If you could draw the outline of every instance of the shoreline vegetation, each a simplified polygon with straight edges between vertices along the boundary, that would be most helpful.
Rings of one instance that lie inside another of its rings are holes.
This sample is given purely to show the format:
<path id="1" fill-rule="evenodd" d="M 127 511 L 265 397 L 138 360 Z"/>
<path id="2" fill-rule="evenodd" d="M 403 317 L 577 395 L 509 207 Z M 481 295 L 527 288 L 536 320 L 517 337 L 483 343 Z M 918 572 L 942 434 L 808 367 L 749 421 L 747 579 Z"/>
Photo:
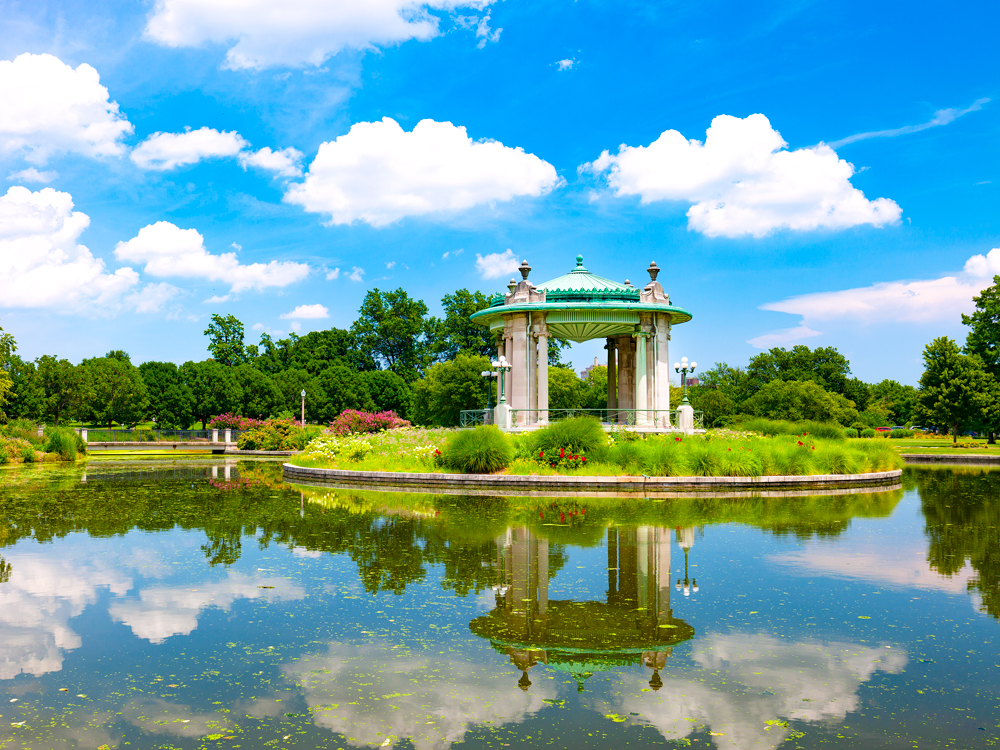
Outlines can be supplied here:
<path id="1" fill-rule="evenodd" d="M 755 426 L 772 432 L 768 436 L 759 431 L 718 429 L 694 436 L 671 434 L 647 435 L 616 427 L 606 434 L 595 418 L 577 417 L 528 433 L 510 435 L 488 426 L 467 430 L 404 427 L 373 432 L 337 434 L 328 431 L 309 442 L 303 453 L 290 459 L 292 466 L 361 471 L 440 473 L 476 473 L 549 476 L 720 476 L 743 477 L 873 473 L 903 468 L 904 461 L 887 439 L 847 438 L 842 427 L 812 423 L 773 423 Z M 800 432 L 785 432 L 798 426 Z"/>
<path id="2" fill-rule="evenodd" d="M 66 427 L 44 426 L 40 435 L 38 426 L 33 421 L 21 419 L 0 425 L 0 465 L 11 464 L 27 464 L 76 461 L 78 457 L 85 456 L 87 451 L 86 446 L 81 437 L 72 429 Z"/>

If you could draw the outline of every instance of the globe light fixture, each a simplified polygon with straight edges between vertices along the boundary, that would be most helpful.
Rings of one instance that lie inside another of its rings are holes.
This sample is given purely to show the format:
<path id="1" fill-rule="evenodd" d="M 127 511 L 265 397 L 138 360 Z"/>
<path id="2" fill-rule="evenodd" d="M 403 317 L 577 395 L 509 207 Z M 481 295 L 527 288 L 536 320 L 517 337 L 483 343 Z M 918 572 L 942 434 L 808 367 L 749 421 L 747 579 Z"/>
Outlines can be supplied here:
<path id="1" fill-rule="evenodd" d="M 694 373 L 697 363 L 693 361 L 689 363 L 686 357 L 683 357 L 679 363 L 675 362 L 674 367 L 675 371 L 681 374 L 682 385 L 683 389 L 683 394 L 682 405 L 689 405 L 687 390 L 687 377 L 688 373 Z"/>
<path id="2" fill-rule="evenodd" d="M 506 404 L 505 393 L 505 382 L 504 375 L 512 369 L 512 365 L 507 361 L 504 355 L 500 355 L 497 360 L 491 363 L 492 367 L 499 373 L 501 390 L 499 404 Z"/>

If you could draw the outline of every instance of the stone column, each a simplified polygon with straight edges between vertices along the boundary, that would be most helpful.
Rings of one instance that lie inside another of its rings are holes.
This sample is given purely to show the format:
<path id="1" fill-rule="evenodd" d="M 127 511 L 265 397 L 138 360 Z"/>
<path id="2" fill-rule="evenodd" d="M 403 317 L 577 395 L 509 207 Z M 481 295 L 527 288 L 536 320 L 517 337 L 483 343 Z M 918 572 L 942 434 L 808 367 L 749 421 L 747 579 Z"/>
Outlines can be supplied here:
<path id="1" fill-rule="evenodd" d="M 539 539 L 537 543 L 538 595 L 538 610 L 539 614 L 546 614 L 548 601 L 549 562 L 548 539 Z"/>
<path id="2" fill-rule="evenodd" d="M 230 429 L 226 429 L 225 431 L 224 429 L 224 442 L 228 445 L 231 441 L 231 431 Z"/>
<path id="3" fill-rule="evenodd" d="M 612 416 L 612 412 L 617 409 L 618 401 L 617 384 L 616 380 L 617 374 L 617 362 L 616 339 L 608 336 L 606 345 L 607 353 L 608 386 L 607 395 L 608 422 L 613 421 Z"/>
<path id="4" fill-rule="evenodd" d="M 525 414 L 524 424 L 528 425 L 536 421 L 538 417 L 537 410 L 538 406 L 537 391 L 537 341 L 535 337 L 535 329 L 531 322 L 531 318 L 529 313 L 528 320 L 529 325 L 527 330 L 526 345 L 527 406 L 528 410 Z"/>
<path id="5" fill-rule="evenodd" d="M 670 368 L 669 351 L 670 329 L 669 315 L 658 313 L 656 317 L 656 367 L 655 372 L 656 404 L 655 408 L 659 410 L 657 424 L 662 427 L 670 427 L 669 412 L 671 408 L 670 397 Z"/>
<path id="6" fill-rule="evenodd" d="M 212 430 L 211 441 L 212 443 L 216 443 L 219 442 L 219 433 L 218 429 L 214 429 Z"/>
<path id="7" fill-rule="evenodd" d="M 502 356 L 506 357 L 506 342 L 503 334 L 501 333 L 497 339 L 497 361 Z M 501 391 L 500 384 L 500 377 L 498 376 L 495 383 L 495 394 L 494 403 L 499 404 L 500 402 Z"/>
<path id="8" fill-rule="evenodd" d="M 513 317 L 511 330 L 512 334 L 507 356 L 512 368 L 508 375 L 509 379 L 508 388 L 508 402 L 512 409 L 521 410 L 514 426 L 520 426 L 525 424 L 525 415 L 523 410 L 529 407 L 528 398 L 528 364 L 527 360 L 528 328 L 528 314 L 518 314 Z"/>
<path id="9" fill-rule="evenodd" d="M 619 354 L 617 379 L 618 391 L 617 407 L 619 411 L 617 421 L 622 424 L 627 424 L 629 415 L 627 411 L 635 409 L 635 343 L 631 334 L 618 337 L 618 350 Z"/>
<path id="10" fill-rule="evenodd" d="M 640 333 L 634 336 L 636 350 L 634 370 L 635 376 L 635 392 L 636 425 L 644 425 L 648 424 L 647 397 L 647 359 L 646 334 Z"/>
<path id="11" fill-rule="evenodd" d="M 538 338 L 538 374 L 537 397 L 539 413 L 539 423 L 547 425 L 549 421 L 548 406 L 548 330 L 543 321 Z"/>

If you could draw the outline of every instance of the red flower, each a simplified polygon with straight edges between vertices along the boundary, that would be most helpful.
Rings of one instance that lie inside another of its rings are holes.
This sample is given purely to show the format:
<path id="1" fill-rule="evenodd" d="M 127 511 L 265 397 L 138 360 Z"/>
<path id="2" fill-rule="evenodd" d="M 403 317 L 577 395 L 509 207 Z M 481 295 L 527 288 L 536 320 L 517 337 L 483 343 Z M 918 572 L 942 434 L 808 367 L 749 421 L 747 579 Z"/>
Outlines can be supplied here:
<path id="1" fill-rule="evenodd" d="M 560 458 L 563 458 L 565 455 L 565 448 L 561 448 L 560 451 Z"/>
<path id="2" fill-rule="evenodd" d="M 565 513 L 560 512 L 560 522 L 565 522 Z"/>
<path id="3" fill-rule="evenodd" d="M 730 452 L 731 452 L 731 448 L 726 449 Z"/>
<path id="4" fill-rule="evenodd" d="M 802 441 L 798 441 L 798 445 L 801 446 L 803 446 L 804 445 Z"/>

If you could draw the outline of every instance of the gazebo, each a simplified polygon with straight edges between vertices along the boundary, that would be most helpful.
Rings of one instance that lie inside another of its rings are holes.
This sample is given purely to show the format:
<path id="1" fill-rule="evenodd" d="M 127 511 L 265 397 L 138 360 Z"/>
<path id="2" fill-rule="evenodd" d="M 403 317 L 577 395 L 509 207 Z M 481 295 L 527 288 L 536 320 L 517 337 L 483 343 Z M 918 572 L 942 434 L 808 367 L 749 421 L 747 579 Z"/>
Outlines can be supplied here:
<path id="1" fill-rule="evenodd" d="M 608 384 L 607 407 L 599 416 L 604 422 L 630 424 L 655 429 L 671 429 L 669 342 L 671 326 L 691 320 L 691 313 L 670 303 L 669 296 L 657 280 L 660 269 L 654 261 L 647 268 L 650 280 L 641 290 L 626 279 L 623 284 L 597 275 L 584 268 L 582 255 L 577 255 L 575 269 L 562 276 L 535 286 L 528 279 L 532 267 L 524 260 L 520 266 L 521 282 L 511 279 L 507 294 L 495 294 L 490 300 L 490 306 L 470 316 L 474 322 L 488 326 L 497 336 L 498 361 L 502 357 L 510 367 L 506 384 L 498 384 L 498 405 L 494 419 L 500 427 L 528 427 L 546 424 L 557 415 L 550 413 L 548 398 L 548 343 L 551 336 L 581 342 L 604 337 L 608 354 Z M 689 421 L 683 413 L 678 416 L 681 423 Z M 677 424 L 683 429 L 694 425 Z"/>

